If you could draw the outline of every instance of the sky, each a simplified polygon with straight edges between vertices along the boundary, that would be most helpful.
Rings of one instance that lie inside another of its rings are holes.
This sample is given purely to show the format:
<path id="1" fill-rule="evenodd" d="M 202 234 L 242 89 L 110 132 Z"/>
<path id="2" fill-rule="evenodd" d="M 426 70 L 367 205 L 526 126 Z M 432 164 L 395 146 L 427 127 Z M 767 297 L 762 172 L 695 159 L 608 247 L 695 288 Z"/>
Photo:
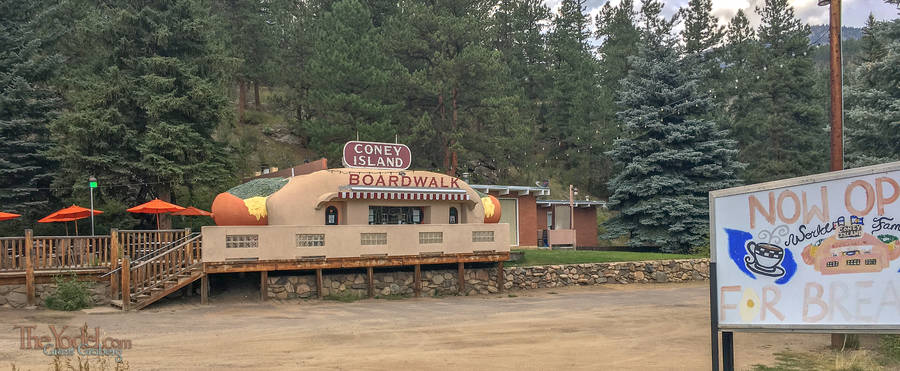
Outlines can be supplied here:
<path id="1" fill-rule="evenodd" d="M 842 22 L 844 26 L 863 27 L 870 12 L 874 15 L 876 19 L 883 20 L 900 18 L 896 5 L 887 4 L 882 0 L 842 0 Z M 720 23 L 725 24 L 731 19 L 738 9 L 743 9 L 755 26 L 760 18 L 752 10 L 765 0 L 713 0 L 713 14 L 719 17 Z M 813 25 L 820 24 L 828 24 L 828 6 L 817 6 L 818 0 L 789 0 L 797 15 L 809 24 Z M 687 5 L 688 0 L 665 0 L 664 16 L 671 16 L 679 8 Z M 619 0 L 587 0 L 586 7 L 592 18 L 596 15 L 601 6 L 609 1 L 615 6 Z M 558 8 L 561 0 L 547 0 L 543 2 L 555 12 Z M 635 6 L 639 6 L 640 0 L 635 0 Z"/>

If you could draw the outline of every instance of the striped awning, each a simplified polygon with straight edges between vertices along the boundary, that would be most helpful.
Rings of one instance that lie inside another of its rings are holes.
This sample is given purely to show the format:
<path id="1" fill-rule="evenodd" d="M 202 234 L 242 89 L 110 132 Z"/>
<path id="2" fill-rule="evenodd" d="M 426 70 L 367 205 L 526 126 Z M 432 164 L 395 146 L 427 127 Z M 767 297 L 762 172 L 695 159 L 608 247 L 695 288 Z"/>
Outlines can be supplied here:
<path id="1" fill-rule="evenodd" d="M 425 200 L 448 201 L 461 201 L 470 200 L 468 193 L 450 192 L 387 192 L 374 192 L 352 191 L 343 191 L 338 193 L 338 198 L 345 199 L 369 199 L 392 200 Z"/>

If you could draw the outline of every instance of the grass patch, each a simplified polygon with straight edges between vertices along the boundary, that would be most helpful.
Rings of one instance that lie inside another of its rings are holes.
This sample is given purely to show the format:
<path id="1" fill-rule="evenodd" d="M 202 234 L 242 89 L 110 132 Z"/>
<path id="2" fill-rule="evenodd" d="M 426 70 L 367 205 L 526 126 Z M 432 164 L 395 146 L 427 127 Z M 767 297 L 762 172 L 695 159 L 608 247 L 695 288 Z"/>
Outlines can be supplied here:
<path id="1" fill-rule="evenodd" d="M 357 301 L 363 298 L 362 296 L 348 292 L 338 294 L 331 294 L 323 296 L 323 299 L 326 300 L 337 301 L 346 303 L 353 302 Z"/>
<path id="2" fill-rule="evenodd" d="M 519 261 L 504 263 L 510 266 L 554 265 L 561 264 L 603 263 L 608 262 L 639 261 L 653 260 L 686 259 L 704 258 L 708 256 L 687 254 L 676 254 L 645 252 L 611 251 L 582 251 L 560 250 L 522 250 L 524 253 L 524 258 Z"/>
<path id="3" fill-rule="evenodd" d="M 885 366 L 877 361 L 878 357 L 868 350 L 859 350 L 843 352 L 824 350 L 818 353 L 810 353 L 787 351 L 775 353 L 776 363 L 771 366 L 756 364 L 751 369 L 755 371 L 799 371 L 812 370 L 835 371 L 858 371 L 883 370 Z"/>
<path id="4" fill-rule="evenodd" d="M 510 294 L 506 295 L 510 298 L 514 298 L 519 296 L 515 294 L 514 294 Z"/>

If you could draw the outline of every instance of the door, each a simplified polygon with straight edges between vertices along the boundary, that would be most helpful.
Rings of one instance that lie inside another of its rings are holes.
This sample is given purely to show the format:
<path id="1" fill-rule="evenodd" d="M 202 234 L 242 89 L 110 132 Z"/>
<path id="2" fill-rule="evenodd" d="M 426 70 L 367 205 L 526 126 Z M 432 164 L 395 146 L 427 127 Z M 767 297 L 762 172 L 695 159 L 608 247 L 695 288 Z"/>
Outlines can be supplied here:
<path id="1" fill-rule="evenodd" d="M 517 246 L 519 245 L 518 222 L 518 199 L 499 199 L 501 207 L 501 217 L 498 223 L 508 223 L 509 225 L 510 232 L 509 236 L 511 245 Z"/>

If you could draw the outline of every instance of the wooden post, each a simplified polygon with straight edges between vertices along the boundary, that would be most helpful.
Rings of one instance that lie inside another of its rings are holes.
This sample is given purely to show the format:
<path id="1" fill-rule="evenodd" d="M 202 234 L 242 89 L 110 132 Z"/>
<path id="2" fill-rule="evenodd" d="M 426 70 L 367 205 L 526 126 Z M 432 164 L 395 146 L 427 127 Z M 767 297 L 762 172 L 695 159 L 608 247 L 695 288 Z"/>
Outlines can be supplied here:
<path id="1" fill-rule="evenodd" d="M 268 276 L 268 271 L 261 271 L 260 274 L 261 278 L 260 287 L 260 301 L 265 301 L 267 300 L 268 292 L 267 286 Z"/>
<path id="2" fill-rule="evenodd" d="M 121 290 L 122 310 L 128 310 L 130 306 L 130 262 L 129 257 L 125 256 L 122 260 L 121 281 Z"/>
<path id="3" fill-rule="evenodd" d="M 458 293 L 463 296 L 465 289 L 465 276 L 464 263 L 462 262 L 458 262 Z"/>
<path id="4" fill-rule="evenodd" d="M 201 304 L 205 304 L 204 305 L 208 304 L 209 286 L 209 281 L 208 274 L 204 273 L 201 278 Z"/>
<path id="5" fill-rule="evenodd" d="M 118 230 L 114 228 L 110 230 L 110 270 L 114 270 L 119 267 L 119 254 L 120 246 L 119 248 Z M 111 299 L 117 299 L 119 292 L 119 275 L 115 274 L 110 275 L 110 291 Z"/>
<path id="6" fill-rule="evenodd" d="M 499 261 L 498 264 L 497 268 L 498 272 L 497 273 L 497 277 L 498 293 L 502 293 L 504 289 L 505 272 L 503 267 L 504 263 L 503 261 Z"/>
<path id="7" fill-rule="evenodd" d="M 373 298 L 375 289 L 374 282 L 374 271 L 373 267 L 369 266 L 371 267 L 367 267 L 367 272 L 368 280 L 367 278 L 368 288 L 368 296 L 369 298 Z"/>
<path id="8" fill-rule="evenodd" d="M 322 299 L 323 297 L 323 280 L 322 269 L 316 269 L 316 290 L 318 299 Z"/>
<path id="9" fill-rule="evenodd" d="M 27 306 L 34 306 L 35 302 L 34 271 L 32 259 L 33 239 L 33 231 L 30 229 L 25 229 L 25 260 L 26 280 L 26 284 Z"/>
<path id="10" fill-rule="evenodd" d="M 420 296 L 421 288 L 421 268 L 420 264 L 416 264 L 414 267 L 414 287 L 415 297 L 419 297 Z"/>

